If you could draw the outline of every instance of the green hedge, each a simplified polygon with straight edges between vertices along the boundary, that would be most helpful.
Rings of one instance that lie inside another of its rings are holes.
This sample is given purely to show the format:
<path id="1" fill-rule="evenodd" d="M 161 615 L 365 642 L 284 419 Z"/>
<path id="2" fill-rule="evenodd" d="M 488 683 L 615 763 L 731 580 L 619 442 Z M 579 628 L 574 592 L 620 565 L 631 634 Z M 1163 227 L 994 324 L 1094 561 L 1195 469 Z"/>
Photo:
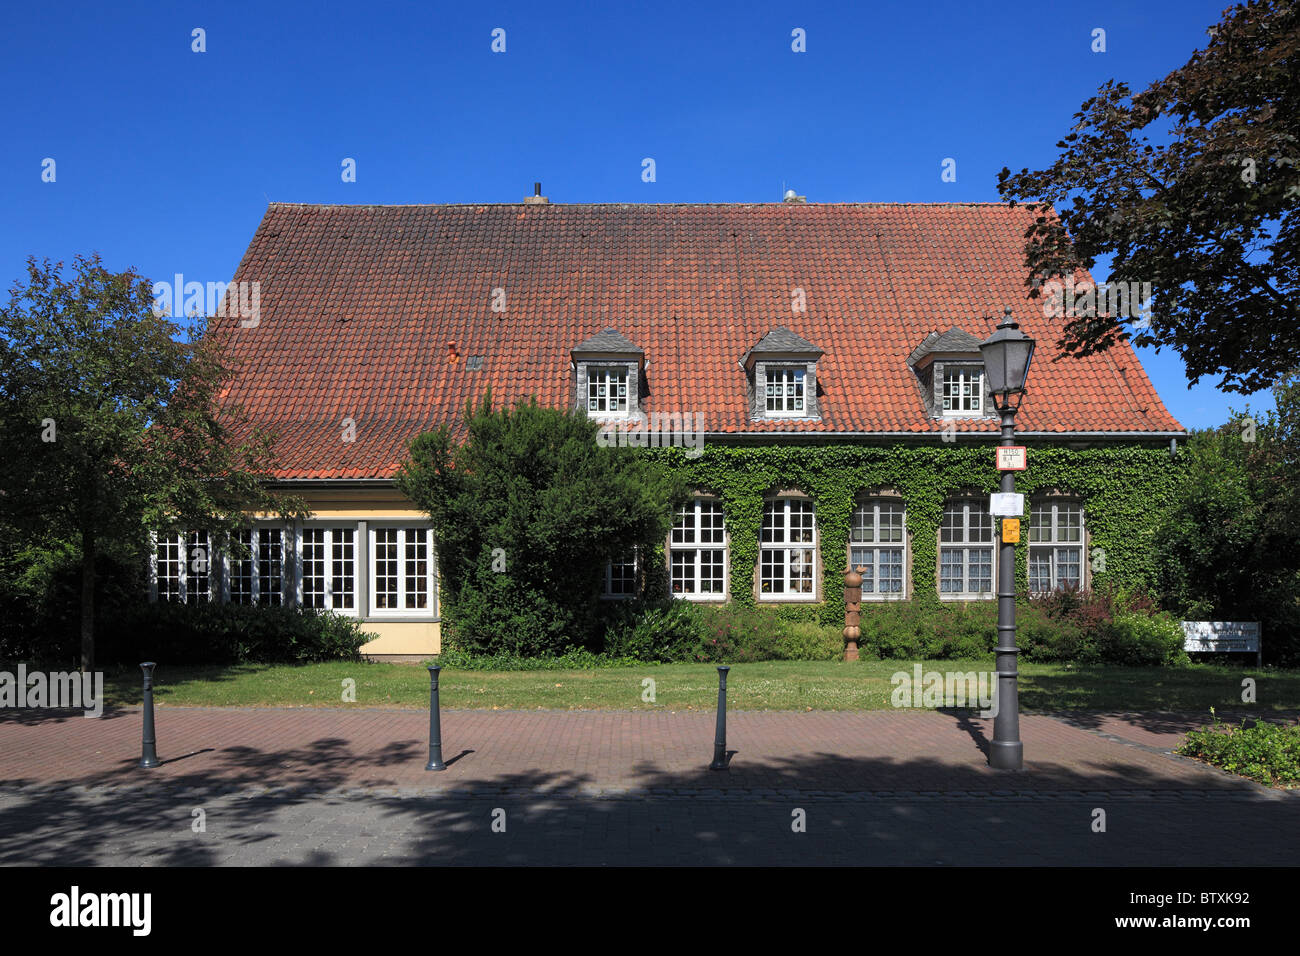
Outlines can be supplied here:
<path id="1" fill-rule="evenodd" d="M 790 619 L 777 608 L 695 604 L 675 600 L 666 604 L 624 604 L 611 611 L 602 656 L 619 661 L 740 663 L 759 660 L 835 660 L 843 653 L 842 628 Z M 1061 592 L 1042 598 L 1017 598 L 1017 643 L 1025 660 L 1044 662 L 1105 663 L 1132 666 L 1181 666 L 1187 664 L 1180 625 L 1171 615 L 1158 611 L 1143 594 L 1110 588 L 1088 593 Z M 965 659 L 991 656 L 996 643 L 997 603 L 939 604 L 900 601 L 864 605 L 861 616 L 860 655 L 896 660 Z"/>
<path id="2" fill-rule="evenodd" d="M 136 663 L 146 660 L 176 664 L 285 663 L 360 659 L 359 648 L 371 639 L 355 619 L 294 607 L 207 603 L 190 605 L 168 602 L 151 603 L 143 600 L 121 609 L 115 617 L 101 623 L 96 648 L 97 663 Z"/>
<path id="3" fill-rule="evenodd" d="M 650 606 L 630 604 L 616 611 L 606 632 L 604 653 L 610 657 L 652 662 L 694 662 L 739 663 L 763 660 L 834 660 L 844 649 L 839 629 L 808 622 L 789 622 L 764 610 L 733 605 L 711 606 L 674 601 Z"/>

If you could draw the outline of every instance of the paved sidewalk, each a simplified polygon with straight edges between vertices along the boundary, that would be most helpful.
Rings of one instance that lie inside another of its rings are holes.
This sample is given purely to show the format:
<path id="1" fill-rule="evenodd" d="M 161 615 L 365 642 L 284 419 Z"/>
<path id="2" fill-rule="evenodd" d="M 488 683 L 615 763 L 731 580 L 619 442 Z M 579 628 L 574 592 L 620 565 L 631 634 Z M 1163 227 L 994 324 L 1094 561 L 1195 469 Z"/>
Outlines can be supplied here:
<path id="1" fill-rule="evenodd" d="M 729 715 L 730 769 L 711 773 L 713 715 L 663 712 L 446 711 L 442 718 L 447 772 L 427 773 L 427 712 L 408 710 L 157 708 L 160 769 L 139 771 L 140 711 L 116 710 L 101 718 L 10 711 L 0 721 L 0 864 L 129 865 L 184 864 L 553 864 L 1292 865 L 1300 848 L 1300 793 L 1273 791 L 1163 751 L 1176 736 L 1145 729 L 1142 718 L 1088 715 L 1100 733 L 1042 714 L 1022 717 L 1027 771 L 1010 774 L 989 770 L 984 753 L 992 722 L 943 712 L 740 712 Z M 1106 813 L 1106 832 L 1094 831 L 1097 809 Z M 800 810 L 806 819 L 806 832 L 794 831 Z"/>
<path id="2" fill-rule="evenodd" d="M 1045 715 L 1022 716 L 1027 770 L 1011 775 L 989 769 L 985 752 L 993 721 L 936 711 L 807 712 L 734 712 L 728 716 L 728 748 L 736 752 L 726 773 L 708 772 L 714 738 L 714 714 L 660 711 L 445 711 L 442 718 L 443 752 L 450 769 L 438 774 L 427 773 L 428 717 L 422 710 L 185 708 L 160 707 L 156 709 L 157 749 L 164 766 L 149 772 L 137 770 L 142 720 L 138 708 L 109 712 L 100 719 L 26 712 L 26 717 L 0 716 L 0 779 L 21 784 L 66 781 L 88 786 L 150 782 L 186 786 L 308 786 L 316 790 L 350 786 L 498 787 L 608 789 L 740 788 L 859 791 L 1093 791 L 1203 788 L 1248 789 L 1254 785 L 1190 760 L 1119 746 L 1100 735 Z"/>

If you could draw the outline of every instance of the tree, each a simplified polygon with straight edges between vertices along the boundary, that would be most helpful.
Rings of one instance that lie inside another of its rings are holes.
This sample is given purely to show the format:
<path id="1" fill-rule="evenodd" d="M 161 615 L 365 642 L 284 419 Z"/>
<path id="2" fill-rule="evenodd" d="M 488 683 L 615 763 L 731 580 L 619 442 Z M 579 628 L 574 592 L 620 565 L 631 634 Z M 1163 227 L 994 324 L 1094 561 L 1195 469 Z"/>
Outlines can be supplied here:
<path id="1" fill-rule="evenodd" d="M 1260 620 L 1265 637 L 1264 650 L 1276 662 L 1293 662 L 1300 657 L 1300 539 L 1300 375 L 1293 373 L 1274 386 L 1276 409 L 1257 421 L 1247 412 L 1235 413 L 1226 425 L 1194 434 L 1185 449 L 1184 475 L 1155 533 L 1156 563 L 1162 603 L 1194 619 Z"/>
<path id="2" fill-rule="evenodd" d="M 216 530 L 236 528 L 249 510 L 300 514 L 297 500 L 271 492 L 265 485 L 271 462 L 271 436 L 246 427 L 236 407 L 219 408 L 214 397 L 230 373 L 216 344 L 203 338 L 201 327 L 183 340 L 178 325 L 154 313 L 150 283 L 134 272 L 110 273 L 97 256 L 76 258 L 68 275 L 63 264 L 29 258 L 27 282 L 14 284 L 8 305 L 0 313 L 0 436 L 6 453 L 0 457 L 0 522 L 35 540 L 62 540 L 78 548 L 81 567 L 81 667 L 94 668 L 95 559 L 105 547 L 140 554 L 149 528 L 207 527 Z"/>
<path id="3" fill-rule="evenodd" d="M 683 495 L 677 481 L 632 449 L 599 446 L 597 425 L 580 413 L 540 407 L 535 400 L 521 400 L 512 408 L 493 410 L 489 391 L 477 407 L 466 405 L 466 441 L 457 445 L 448 425 L 416 437 L 398 477 L 398 487 L 430 516 L 437 541 L 444 617 L 459 647 L 476 652 L 508 652 L 534 657 L 593 642 L 605 564 L 635 551 L 646 557 L 663 542 Z"/>
<path id="4" fill-rule="evenodd" d="M 1027 283 L 1034 298 L 1051 277 L 1074 277 L 1079 269 L 1091 269 L 1099 255 L 1111 255 L 1111 282 L 1152 283 L 1153 305 L 1150 315 L 1116 315 L 1114 310 L 1086 310 L 1066 323 L 1059 348 L 1067 356 L 1102 352 L 1120 340 L 1174 349 L 1184 359 L 1191 384 L 1206 375 L 1222 375 L 1220 389 L 1251 393 L 1300 365 L 1300 59 L 1300 8 L 1290 0 L 1258 0 L 1230 9 L 1189 61 L 1135 95 L 1127 84 L 1110 81 L 1083 104 L 1054 164 L 1042 171 L 1000 172 L 998 190 L 1010 203 L 1026 202 L 1038 215 L 1026 234 Z"/>

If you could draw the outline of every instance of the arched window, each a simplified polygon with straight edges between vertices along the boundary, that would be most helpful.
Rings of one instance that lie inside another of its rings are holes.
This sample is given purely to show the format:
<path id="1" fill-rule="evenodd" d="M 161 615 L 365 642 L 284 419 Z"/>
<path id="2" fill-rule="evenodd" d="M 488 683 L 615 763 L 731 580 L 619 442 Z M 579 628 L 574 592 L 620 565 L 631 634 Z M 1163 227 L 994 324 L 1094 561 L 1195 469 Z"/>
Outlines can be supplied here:
<path id="1" fill-rule="evenodd" d="M 902 599 L 905 595 L 906 528 L 904 506 L 898 499 L 869 499 L 858 504 L 853 513 L 850 532 L 849 561 L 851 568 L 863 568 L 862 594 L 864 599 Z"/>
<path id="2" fill-rule="evenodd" d="M 723 508 L 721 502 L 714 498 L 698 497 L 680 509 L 669 537 L 669 571 L 671 592 L 676 597 L 692 600 L 724 600 L 726 595 L 726 569 L 727 551 Z"/>
<path id="3" fill-rule="evenodd" d="M 1083 508 L 1079 502 L 1063 498 L 1042 498 L 1031 502 L 1029 529 L 1028 574 L 1030 591 L 1036 593 L 1048 592 L 1064 587 L 1082 588 L 1084 584 L 1083 552 L 1084 546 Z"/>
<path id="4" fill-rule="evenodd" d="M 988 499 L 954 498 L 945 503 L 939 538 L 939 597 L 946 599 L 981 599 L 994 596 L 994 534 L 993 519 L 988 512 Z"/>
<path id="5" fill-rule="evenodd" d="M 759 596 L 761 600 L 814 600 L 816 595 L 815 577 L 816 537 L 815 509 L 811 500 L 799 497 L 780 497 L 765 502 L 760 538 Z"/>

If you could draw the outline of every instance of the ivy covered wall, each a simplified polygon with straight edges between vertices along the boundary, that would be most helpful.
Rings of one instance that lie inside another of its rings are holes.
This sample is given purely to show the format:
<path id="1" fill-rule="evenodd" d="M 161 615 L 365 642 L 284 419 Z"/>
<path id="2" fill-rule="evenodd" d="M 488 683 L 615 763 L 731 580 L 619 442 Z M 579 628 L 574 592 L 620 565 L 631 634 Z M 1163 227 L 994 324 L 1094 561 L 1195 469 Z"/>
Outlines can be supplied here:
<path id="1" fill-rule="evenodd" d="M 999 474 L 994 466 L 994 443 L 873 446 L 864 444 L 706 445 L 694 460 L 679 448 L 644 450 L 682 474 L 694 489 L 718 496 L 723 503 L 729 540 L 729 600 L 754 606 L 753 577 L 759 554 L 758 536 L 765 498 L 778 491 L 796 489 L 810 496 L 815 504 L 822 568 L 818 603 L 758 602 L 783 618 L 842 625 L 844 609 L 841 570 L 845 569 L 852 511 L 860 497 L 886 488 L 899 495 L 906 507 L 911 580 L 906 585 L 912 600 L 940 604 L 935 581 L 939 529 L 945 498 L 965 492 L 981 497 L 998 490 Z M 1150 586 L 1154 568 L 1150 542 L 1159 511 L 1168 499 L 1181 464 L 1166 446 L 1108 445 L 1078 449 L 1028 442 L 1028 470 L 1017 473 L 1016 491 L 1026 495 L 1026 519 L 1031 495 L 1059 491 L 1082 501 L 1093 587 L 1112 581 L 1131 586 Z M 1027 589 L 1027 519 L 1016 552 L 1017 590 Z M 661 553 L 650 566 L 663 564 Z"/>

